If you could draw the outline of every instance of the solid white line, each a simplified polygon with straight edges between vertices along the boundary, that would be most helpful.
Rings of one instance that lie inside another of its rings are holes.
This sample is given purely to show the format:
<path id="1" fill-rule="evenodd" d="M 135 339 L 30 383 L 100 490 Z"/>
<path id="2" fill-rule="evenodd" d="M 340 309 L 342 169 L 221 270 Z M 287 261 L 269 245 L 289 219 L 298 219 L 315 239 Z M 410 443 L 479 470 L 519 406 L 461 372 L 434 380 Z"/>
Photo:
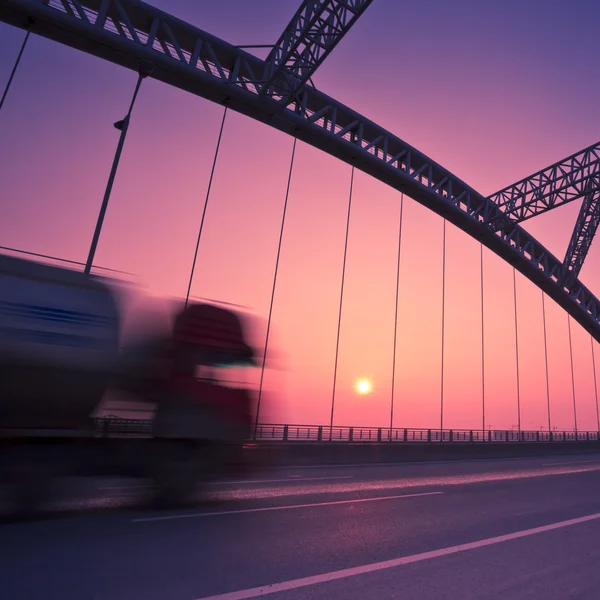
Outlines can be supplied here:
<path id="1" fill-rule="evenodd" d="M 183 514 L 154 517 L 132 519 L 132 522 L 145 522 L 192 518 L 238 514 L 262 512 L 307 508 L 369 502 L 397 499 L 439 495 L 445 492 L 428 492 L 426 493 L 419 493 L 368 498 L 303 504 L 297 505 L 289 505 L 248 509 L 243 509 L 227 511 L 200 513 Z"/>
<path id="2" fill-rule="evenodd" d="M 250 480 L 227 481 L 222 481 L 212 482 L 211 485 L 225 485 L 232 484 L 230 485 L 244 484 L 246 485 L 258 483 L 288 483 L 308 481 L 322 481 L 329 480 L 352 479 L 355 477 L 351 475 L 345 475 L 343 476 L 315 477 L 307 477 L 305 478 L 293 476 L 289 478 L 279 479 Z"/>
<path id="3" fill-rule="evenodd" d="M 545 463 L 541 465 L 543 466 L 565 466 L 577 464 L 595 463 L 599 463 L 600 461 L 600 457 L 599 459 L 591 460 L 573 461 L 567 462 Z"/>
<path id="4" fill-rule="evenodd" d="M 587 516 L 573 519 L 477 541 L 394 559 L 331 572 L 238 591 L 199 598 L 198 600 L 244 600 L 250 598 L 260 597 L 279 592 L 290 590 L 387 569 L 440 557 L 538 534 L 594 520 L 600 519 L 600 512 Z"/>

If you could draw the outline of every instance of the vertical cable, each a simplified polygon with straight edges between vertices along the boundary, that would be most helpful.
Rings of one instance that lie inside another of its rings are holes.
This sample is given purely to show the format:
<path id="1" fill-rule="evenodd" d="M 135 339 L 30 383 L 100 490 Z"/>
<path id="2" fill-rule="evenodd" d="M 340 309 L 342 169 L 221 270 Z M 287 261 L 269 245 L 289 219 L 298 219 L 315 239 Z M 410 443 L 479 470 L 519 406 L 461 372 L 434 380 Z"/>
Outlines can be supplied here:
<path id="1" fill-rule="evenodd" d="M 392 439 L 394 404 L 395 377 L 396 367 L 397 341 L 398 308 L 399 302 L 399 284 L 400 270 L 401 248 L 402 235 L 403 215 L 403 203 L 404 195 L 402 192 L 400 202 L 399 229 L 397 260 L 395 308 L 394 335 L 392 374 L 391 405 L 390 414 L 390 442 Z"/>
<path id="2" fill-rule="evenodd" d="M 513 281 L 514 303 L 515 340 L 516 373 L 517 397 L 518 423 L 519 442 L 521 438 L 521 417 L 520 394 L 519 360 L 518 326 L 517 309 L 517 299 L 516 276 L 516 270 L 513 266 Z"/>
<path id="3" fill-rule="evenodd" d="M 545 295 L 542 290 L 542 306 L 543 320 L 544 342 L 545 367 L 546 379 L 547 404 L 548 416 L 548 426 L 549 434 L 551 437 L 551 424 L 550 403 L 549 380 L 548 360 L 547 343 L 546 321 L 545 306 Z"/>
<path id="4" fill-rule="evenodd" d="M 185 304 L 185 309 L 187 307 L 193 279 L 199 246 L 204 223 L 211 190 L 215 169 L 220 147 L 224 125 L 227 113 L 227 105 L 225 105 L 221 123 L 212 166 L 203 210 L 196 243 L 194 256 L 187 290 Z"/>
<path id="5" fill-rule="evenodd" d="M 11 85 L 26 45 L 30 35 L 30 31 L 27 31 L 16 59 L 11 72 L 0 101 L 0 110 L 1 110 Z"/>
<path id="6" fill-rule="evenodd" d="M 345 241 L 343 260 L 343 266 L 341 283 L 340 300 L 336 345 L 333 384 L 330 423 L 330 441 L 332 440 L 335 397 L 337 377 L 339 350 L 339 345 L 341 325 L 343 299 L 346 265 L 349 230 L 351 210 L 353 186 L 354 174 L 355 168 L 353 164 L 351 172 L 351 176 L 348 207 Z"/>
<path id="7" fill-rule="evenodd" d="M 294 137 L 285 197 L 277 252 L 269 311 L 267 325 L 265 344 L 262 363 L 255 421 L 255 437 L 257 432 L 261 399 L 269 338 L 277 279 L 286 215 L 295 155 L 297 139 L 298 138 Z"/>
<path id="8" fill-rule="evenodd" d="M 114 124 L 115 128 L 121 131 L 117 147 L 109 175 L 93 236 L 88 255 L 83 272 L 90 275 L 104 220 L 118 168 L 130 122 L 133 108 L 139 92 L 142 80 L 151 74 L 153 70 L 153 65 L 142 62 L 139 66 L 139 73 L 134 92 L 126 115 L 124 119 Z"/>
<path id="9" fill-rule="evenodd" d="M 575 391 L 574 366 L 573 357 L 572 341 L 571 330 L 571 317 L 567 312 L 569 342 L 570 360 L 572 387 L 573 406 L 574 414 L 574 427 L 577 440 L 577 432 L 578 430 L 577 423 L 576 400 Z"/>
<path id="10" fill-rule="evenodd" d="M 483 245 L 481 242 L 480 247 L 480 266 L 481 300 L 481 367 L 482 371 L 481 375 L 482 381 L 482 429 L 485 430 L 485 349 L 484 326 L 484 280 L 483 257 Z"/>
<path id="11" fill-rule="evenodd" d="M 594 386 L 596 402 L 597 421 L 599 436 L 600 434 L 600 411 L 598 403 L 598 393 L 597 380 L 595 360 L 594 345 L 594 341 L 592 335 L 590 335 L 591 348 Z"/>
<path id="12" fill-rule="evenodd" d="M 443 223 L 443 241 L 442 264 L 442 302 L 441 325 L 441 369 L 440 392 L 440 427 L 441 441 L 443 441 L 443 416 L 444 394 L 444 359 L 445 337 L 445 286 L 446 264 L 446 221 L 444 218 Z"/>

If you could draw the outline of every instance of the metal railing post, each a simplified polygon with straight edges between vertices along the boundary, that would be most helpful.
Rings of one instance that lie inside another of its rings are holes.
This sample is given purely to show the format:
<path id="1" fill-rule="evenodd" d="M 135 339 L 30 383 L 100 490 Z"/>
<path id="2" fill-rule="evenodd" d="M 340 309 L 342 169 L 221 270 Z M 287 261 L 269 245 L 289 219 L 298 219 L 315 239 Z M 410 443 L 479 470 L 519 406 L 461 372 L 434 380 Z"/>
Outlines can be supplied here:
<path id="1" fill-rule="evenodd" d="M 287 441 L 288 439 L 288 425 L 285 425 L 283 431 L 283 441 Z"/>

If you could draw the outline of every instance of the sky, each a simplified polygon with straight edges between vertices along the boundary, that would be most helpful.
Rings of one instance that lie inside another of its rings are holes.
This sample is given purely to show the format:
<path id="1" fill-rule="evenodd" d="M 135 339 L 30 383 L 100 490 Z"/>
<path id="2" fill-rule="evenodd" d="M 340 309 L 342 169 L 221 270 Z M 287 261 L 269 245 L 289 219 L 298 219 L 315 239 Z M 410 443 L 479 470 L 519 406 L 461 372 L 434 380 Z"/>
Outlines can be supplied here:
<path id="1" fill-rule="evenodd" d="M 595 40 L 600 6 L 591 0 L 523 1 L 427 0 L 417 3 L 376 0 L 313 77 L 316 86 L 407 141 L 486 195 L 593 143 L 600 137 L 600 81 Z M 336 425 L 390 426 L 397 258 L 401 201 L 403 205 L 393 422 L 394 427 L 439 427 L 441 394 L 442 218 L 362 172 L 355 172 L 341 323 L 334 419 Z M 31 38 L 0 116 L 1 245 L 85 261 L 119 134 L 111 125 L 125 115 L 136 80 L 136 73 L 41 38 Z M 136 285 L 158 298 L 185 296 L 223 108 L 149 78 L 143 82 L 133 115 L 96 256 L 96 264 L 129 272 Z M 330 419 L 345 231 L 352 168 L 299 141 L 294 160 L 274 306 L 260 421 L 327 425 Z M 523 429 L 547 428 L 548 414 L 541 291 L 517 273 L 518 399 L 512 268 L 484 248 L 483 378 L 480 244 L 447 223 L 443 403 L 444 427 L 511 429 L 518 425 L 518 401 Z M 252 342 L 263 347 L 293 139 L 235 112 L 226 117 L 191 294 L 234 303 L 253 316 Z M 228 0 L 205 2 L 154 0 L 154 5 L 234 44 L 274 44 L 296 9 L 299 0 Z M 569 431 L 575 425 L 567 314 L 549 298 L 545 298 L 551 427 Z M 579 429 L 598 429 L 590 336 L 572 321 L 574 390 Z M 563 258 L 580 205 L 578 201 L 523 224 L 556 255 Z M 23 38 L 24 32 L 0 23 L 0 90 L 4 87 Z M 595 240 L 580 277 L 595 294 L 600 295 L 600 243 Z M 372 393 L 358 395 L 353 386 L 360 377 L 372 381 Z M 238 373 L 256 388 L 259 372 Z M 600 347 L 595 344 L 597 380 L 600 384 Z"/>

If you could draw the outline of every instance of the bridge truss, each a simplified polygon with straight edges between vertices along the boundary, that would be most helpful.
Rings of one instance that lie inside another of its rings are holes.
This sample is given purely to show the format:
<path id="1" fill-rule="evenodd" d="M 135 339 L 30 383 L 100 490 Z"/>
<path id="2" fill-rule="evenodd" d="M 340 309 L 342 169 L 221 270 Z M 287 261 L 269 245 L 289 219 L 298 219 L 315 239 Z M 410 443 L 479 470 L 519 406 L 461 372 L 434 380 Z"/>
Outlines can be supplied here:
<path id="1" fill-rule="evenodd" d="M 551 297 L 600 342 L 600 301 L 575 277 L 575 269 L 568 267 L 521 227 L 503 199 L 513 197 L 507 189 L 488 199 L 435 162 L 388 131 L 310 85 L 303 85 L 284 103 L 268 91 L 272 81 L 263 77 L 270 70 L 264 61 L 179 19 L 137 0 L 4 0 L 0 6 L 0 20 L 136 71 L 141 61 L 151 61 L 154 67 L 153 78 L 228 107 L 300 139 L 356 167 L 409 196 L 443 217 L 485 245 L 516 268 Z M 590 198 L 580 228 L 582 238 L 589 235 L 598 220 L 598 199 Z M 586 246 L 586 241 L 574 243 L 573 261 L 580 261 Z M 592 158 L 590 153 L 590 164 L 581 168 L 589 181 Z M 514 205 L 522 206 L 535 197 L 533 193 Z M 555 194 L 562 187 L 557 183 L 550 185 Z M 581 195 L 592 189 L 585 187 L 577 192 Z M 524 190 L 533 189 L 529 182 Z M 554 205 L 560 201 L 557 194 Z"/>
<path id="2" fill-rule="evenodd" d="M 265 61 L 264 82 L 261 92 L 279 101 L 283 106 L 287 105 L 310 79 L 314 73 L 373 0 L 304 0 Z"/>
<path id="3" fill-rule="evenodd" d="M 597 143 L 525 178 L 497 192 L 489 197 L 508 216 L 516 222 L 521 222 L 578 199 L 584 198 L 563 263 L 571 278 L 578 276 L 600 223 L 600 143 Z"/>

